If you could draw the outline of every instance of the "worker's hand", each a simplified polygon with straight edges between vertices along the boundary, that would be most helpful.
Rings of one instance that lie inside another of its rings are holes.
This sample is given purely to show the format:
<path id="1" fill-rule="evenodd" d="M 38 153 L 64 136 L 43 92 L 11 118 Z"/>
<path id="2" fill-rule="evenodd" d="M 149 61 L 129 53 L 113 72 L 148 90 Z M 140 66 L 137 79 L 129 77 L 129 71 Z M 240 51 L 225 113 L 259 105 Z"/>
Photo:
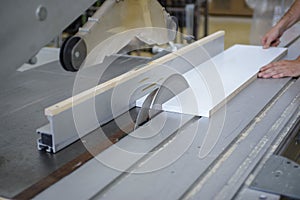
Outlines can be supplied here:
<path id="1" fill-rule="evenodd" d="M 300 76 L 300 57 L 299 57 L 295 60 L 285 60 L 271 63 L 261 68 L 259 74 L 258 72 L 258 77 L 263 78 L 273 78 L 292 77 L 296 77 Z"/>
<path id="2" fill-rule="evenodd" d="M 271 46 L 274 47 L 278 46 L 280 42 L 280 37 L 282 36 L 282 32 L 281 34 L 280 29 L 275 26 L 276 27 L 273 27 L 270 31 L 265 34 L 261 41 L 262 44 L 264 49 L 271 47 Z"/>

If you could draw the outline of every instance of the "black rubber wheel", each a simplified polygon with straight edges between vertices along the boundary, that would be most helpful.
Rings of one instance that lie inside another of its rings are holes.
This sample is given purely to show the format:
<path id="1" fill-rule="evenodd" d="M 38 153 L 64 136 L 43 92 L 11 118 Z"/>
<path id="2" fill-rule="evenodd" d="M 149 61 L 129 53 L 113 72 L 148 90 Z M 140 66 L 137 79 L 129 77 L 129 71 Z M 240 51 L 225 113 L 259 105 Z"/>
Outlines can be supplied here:
<path id="1" fill-rule="evenodd" d="M 61 49 L 60 50 L 60 62 L 63 68 L 67 71 L 75 72 L 78 71 L 81 65 L 85 59 L 87 54 L 87 50 L 85 42 L 79 37 L 74 36 L 67 38 L 62 45 Z M 76 57 L 73 55 L 72 55 L 75 45 L 80 48 L 77 49 L 79 55 L 80 56 Z"/>

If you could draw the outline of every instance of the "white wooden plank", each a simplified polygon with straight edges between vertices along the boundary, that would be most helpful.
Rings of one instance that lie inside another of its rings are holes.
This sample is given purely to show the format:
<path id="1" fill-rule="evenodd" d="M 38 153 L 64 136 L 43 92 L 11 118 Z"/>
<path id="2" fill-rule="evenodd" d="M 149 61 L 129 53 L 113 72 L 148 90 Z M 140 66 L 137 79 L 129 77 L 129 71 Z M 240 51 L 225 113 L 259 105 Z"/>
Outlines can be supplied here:
<path id="1" fill-rule="evenodd" d="M 228 100 L 229 100 L 250 83 L 257 78 L 257 73 L 261 67 L 286 55 L 288 49 L 282 48 L 277 48 L 263 49 L 259 46 L 239 45 L 235 45 L 227 50 L 184 74 L 184 75 L 190 86 L 190 88 L 171 99 L 163 105 L 163 110 L 201 116 L 208 117 Z"/>

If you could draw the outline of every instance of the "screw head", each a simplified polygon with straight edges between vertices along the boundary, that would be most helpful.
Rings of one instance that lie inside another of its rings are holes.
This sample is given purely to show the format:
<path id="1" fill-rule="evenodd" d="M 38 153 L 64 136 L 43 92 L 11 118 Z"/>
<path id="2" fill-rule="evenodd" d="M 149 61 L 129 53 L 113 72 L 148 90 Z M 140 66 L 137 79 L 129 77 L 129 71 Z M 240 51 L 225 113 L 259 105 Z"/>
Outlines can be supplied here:
<path id="1" fill-rule="evenodd" d="M 43 21 L 47 18 L 47 10 L 44 6 L 40 5 L 39 5 L 36 10 L 36 16 L 38 20 Z"/>
<path id="2" fill-rule="evenodd" d="M 75 57 L 78 58 L 80 57 L 80 52 L 78 51 L 75 52 Z"/>
<path id="3" fill-rule="evenodd" d="M 263 194 L 262 193 L 259 197 L 259 199 L 263 200 L 267 199 L 267 196 Z"/>
<path id="4" fill-rule="evenodd" d="M 37 63 L 37 58 L 38 57 L 34 56 L 33 57 L 29 59 L 27 63 L 33 65 Z"/>
<path id="5" fill-rule="evenodd" d="M 276 170 L 278 171 L 275 171 L 275 177 L 278 177 L 282 175 L 284 173 L 280 170 Z"/>

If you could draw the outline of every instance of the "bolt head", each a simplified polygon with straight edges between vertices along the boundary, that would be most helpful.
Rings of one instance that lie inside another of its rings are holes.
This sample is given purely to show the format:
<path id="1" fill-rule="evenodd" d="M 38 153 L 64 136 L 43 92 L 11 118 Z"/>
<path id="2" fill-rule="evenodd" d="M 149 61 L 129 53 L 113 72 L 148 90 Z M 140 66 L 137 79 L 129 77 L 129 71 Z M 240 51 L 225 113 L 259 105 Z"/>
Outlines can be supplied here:
<path id="1" fill-rule="evenodd" d="M 47 16 L 47 10 L 44 6 L 40 5 L 39 5 L 36 10 L 36 16 L 39 21 L 43 21 L 46 20 Z"/>

